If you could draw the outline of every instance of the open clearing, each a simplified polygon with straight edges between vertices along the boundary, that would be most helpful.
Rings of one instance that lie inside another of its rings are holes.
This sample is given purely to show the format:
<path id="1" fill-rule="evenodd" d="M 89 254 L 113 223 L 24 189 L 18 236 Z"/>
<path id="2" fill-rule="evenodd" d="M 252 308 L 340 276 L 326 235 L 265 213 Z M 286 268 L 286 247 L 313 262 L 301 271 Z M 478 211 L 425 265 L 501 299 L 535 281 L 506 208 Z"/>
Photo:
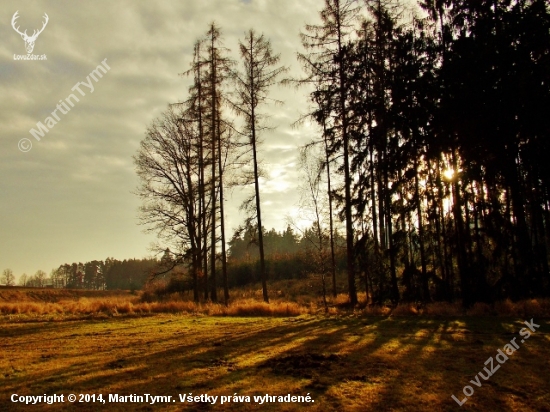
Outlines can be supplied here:
<path id="1" fill-rule="evenodd" d="M 271 410 L 294 411 L 305 407 L 312 411 L 425 410 L 460 410 L 451 395 L 463 400 L 462 387 L 472 385 L 475 391 L 461 410 L 492 411 L 550 411 L 550 383 L 548 349 L 550 341 L 548 320 L 534 320 L 541 327 L 485 382 L 482 378 L 480 388 L 469 382 L 485 366 L 484 362 L 516 336 L 519 343 L 523 319 L 484 318 L 372 317 L 340 316 L 336 317 L 306 316 L 291 318 L 243 318 L 159 314 L 150 316 L 123 316 L 98 319 L 54 321 L 29 320 L 22 322 L 3 317 L 0 327 L 0 409 L 14 411 L 47 410 L 111 411 L 244 410 Z M 69 403 L 33 406 L 9 402 L 13 393 L 22 395 L 63 394 L 102 394 L 107 403 Z M 178 394 L 226 396 L 247 395 L 253 399 L 250 403 L 209 404 L 180 404 Z M 177 402 L 152 405 L 108 402 L 108 394 L 171 395 Z M 253 395 L 311 395 L 315 403 L 272 403 L 260 405 L 254 402 Z"/>

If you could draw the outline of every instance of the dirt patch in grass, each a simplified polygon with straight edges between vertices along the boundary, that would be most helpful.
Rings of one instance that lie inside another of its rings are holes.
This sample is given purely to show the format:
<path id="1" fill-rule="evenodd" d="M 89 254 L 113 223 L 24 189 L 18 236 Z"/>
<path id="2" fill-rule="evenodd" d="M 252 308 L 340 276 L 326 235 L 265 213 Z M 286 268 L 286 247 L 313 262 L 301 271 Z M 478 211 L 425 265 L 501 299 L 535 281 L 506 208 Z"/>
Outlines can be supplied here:
<path id="1" fill-rule="evenodd" d="M 316 374 L 328 372 L 334 364 L 339 361 L 339 356 L 335 354 L 328 355 L 312 353 L 306 353 L 302 354 L 294 354 L 281 356 L 272 358 L 257 367 L 262 368 L 269 368 L 274 374 L 285 374 L 293 376 L 298 376 L 310 379 Z"/>

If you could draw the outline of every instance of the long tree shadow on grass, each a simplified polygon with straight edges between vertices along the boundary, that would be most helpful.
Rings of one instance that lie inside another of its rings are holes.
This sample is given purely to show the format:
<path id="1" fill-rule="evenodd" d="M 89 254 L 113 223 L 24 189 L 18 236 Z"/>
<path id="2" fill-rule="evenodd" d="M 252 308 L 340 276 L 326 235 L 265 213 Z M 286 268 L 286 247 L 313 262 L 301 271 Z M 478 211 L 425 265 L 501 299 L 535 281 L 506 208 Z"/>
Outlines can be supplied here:
<path id="1" fill-rule="evenodd" d="M 162 322 L 155 323 L 147 333 L 134 334 L 131 325 L 121 324 L 113 328 L 115 336 L 101 336 L 80 354 L 70 359 L 67 366 L 50 368 L 47 374 L 31 374 L 3 382 L 3 399 L 9 391 L 28 390 L 54 392 L 62 391 L 131 394 L 151 393 L 156 395 L 199 394 L 221 395 L 310 394 L 317 402 L 308 405 L 312 410 L 424 410 L 428 409 L 449 410 L 455 407 L 450 395 L 463 387 L 483 365 L 484 360 L 510 335 L 510 321 L 462 319 L 456 320 L 416 318 L 377 318 L 325 318 L 277 320 L 258 320 L 236 323 L 231 319 L 184 321 L 166 325 Z M 510 411 L 509 404 L 496 398 L 499 391 L 497 386 L 494 392 L 480 390 L 464 407 L 491 410 L 488 406 Z M 243 404 L 231 403 L 222 406 L 192 405 L 157 405 L 153 410 L 174 410 L 208 408 L 223 410 L 243 410 Z M 531 356 L 539 356 L 543 340 L 533 341 Z M 538 379 L 534 385 L 548 394 L 548 383 Z M 289 405 L 286 410 L 296 410 L 307 405 Z M 110 404 L 111 410 L 122 410 L 122 405 Z M 532 369 L 534 365 L 526 364 L 522 374 Z M 262 405 L 276 411 L 281 405 Z M 136 410 L 149 410 L 147 405 L 140 405 Z M 248 409 L 261 408 L 250 403 Z M 84 404 L 78 410 L 88 410 Z M 170 327 L 164 334 L 164 326 Z"/>

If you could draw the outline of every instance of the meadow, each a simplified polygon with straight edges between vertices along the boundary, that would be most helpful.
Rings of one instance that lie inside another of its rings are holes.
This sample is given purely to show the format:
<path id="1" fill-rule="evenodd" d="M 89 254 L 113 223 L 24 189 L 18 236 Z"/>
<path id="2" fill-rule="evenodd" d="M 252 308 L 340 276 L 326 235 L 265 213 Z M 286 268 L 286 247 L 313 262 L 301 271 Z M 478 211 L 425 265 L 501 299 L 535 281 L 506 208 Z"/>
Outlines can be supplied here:
<path id="1" fill-rule="evenodd" d="M 164 302 L 145 302 L 142 296 L 124 292 L 98 292 L 21 289 L 0 289 L 0 410 L 20 411 L 39 410 L 120 411 L 243 410 L 293 411 L 305 408 L 312 411 L 419 411 L 428 410 L 541 411 L 550 410 L 550 384 L 547 353 L 550 340 L 547 301 L 504 302 L 498 306 L 479 306 L 465 313 L 457 306 L 441 304 L 419 308 L 413 305 L 403 305 L 396 308 L 367 308 L 351 310 L 332 300 L 329 314 L 304 297 L 302 302 L 275 300 L 268 305 L 255 300 L 252 287 L 227 308 L 212 304 L 196 305 L 173 296 Z M 487 359 L 496 356 L 516 336 L 519 347 L 487 380 L 477 378 L 481 386 L 470 383 L 483 368 Z M 9 401 L 13 394 L 24 395 L 65 394 L 65 403 L 28 405 Z M 108 401 L 113 394 L 171 396 L 171 401 L 152 405 L 145 402 L 127 403 Z M 258 402 L 253 396 L 310 396 L 314 402 Z M 105 402 L 67 402 L 68 394 L 102 394 Z M 519 333 L 531 316 L 540 327 L 521 343 Z M 180 403 L 179 394 L 186 397 L 204 395 L 217 396 L 216 402 Z M 468 384 L 475 391 L 460 408 L 451 396 L 463 401 L 463 388 Z"/>

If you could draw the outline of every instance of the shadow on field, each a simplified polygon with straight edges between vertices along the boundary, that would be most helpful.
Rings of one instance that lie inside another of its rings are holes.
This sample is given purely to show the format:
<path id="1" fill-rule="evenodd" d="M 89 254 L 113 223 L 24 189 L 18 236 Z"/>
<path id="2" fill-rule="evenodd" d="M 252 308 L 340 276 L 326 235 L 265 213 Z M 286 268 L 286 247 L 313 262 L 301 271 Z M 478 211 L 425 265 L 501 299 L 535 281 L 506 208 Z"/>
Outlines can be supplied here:
<path id="1" fill-rule="evenodd" d="M 30 393 L 61 392 L 102 393 L 172 395 L 178 399 L 177 394 L 244 395 L 310 395 L 318 403 L 294 405 L 322 408 L 317 410 L 455 410 L 458 406 L 450 397 L 464 398 L 462 388 L 483 368 L 485 360 L 516 335 L 521 325 L 508 320 L 467 318 L 453 319 L 352 317 L 348 318 L 299 318 L 274 321 L 253 319 L 249 322 L 234 323 L 230 318 L 197 318 L 153 323 L 144 331 L 139 322 L 106 323 L 104 329 L 79 333 L 77 325 L 54 325 L 66 345 L 71 345 L 71 337 L 86 338 L 86 346 L 71 359 L 68 366 L 50 368 L 48 374 L 28 374 L 3 380 L 3 394 L 33 387 Z M 543 410 L 548 404 L 549 383 L 544 378 L 548 364 L 542 350 L 545 336 L 535 337 L 520 348 L 521 354 L 478 388 L 462 409 L 469 410 L 517 410 L 510 396 L 526 401 L 530 394 L 540 394 L 539 398 L 530 397 L 532 410 Z M 18 331 L 29 336 L 43 331 L 44 325 L 28 325 Z M 202 410 L 221 406 L 178 404 L 178 409 Z M 227 403 L 222 410 L 242 410 L 243 404 Z M 247 405 L 249 409 L 262 408 L 254 403 Z M 153 410 L 162 410 L 170 406 L 157 405 Z"/>

